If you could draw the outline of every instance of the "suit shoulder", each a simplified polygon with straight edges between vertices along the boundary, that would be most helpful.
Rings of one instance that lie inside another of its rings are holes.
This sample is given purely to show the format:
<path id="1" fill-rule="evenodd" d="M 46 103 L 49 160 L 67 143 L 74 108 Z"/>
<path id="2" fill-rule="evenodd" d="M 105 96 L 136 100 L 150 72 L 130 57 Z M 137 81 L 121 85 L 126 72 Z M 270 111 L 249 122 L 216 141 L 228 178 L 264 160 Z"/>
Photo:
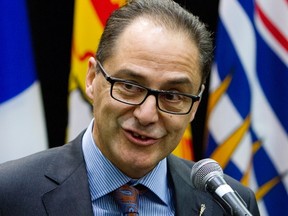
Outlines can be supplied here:
<path id="1" fill-rule="evenodd" d="M 188 168 L 189 168 L 191 172 L 191 169 L 195 163 L 194 161 L 184 159 L 171 154 L 171 155 L 168 156 L 168 162 L 171 163 L 175 164 L 177 166 Z"/>
<path id="2" fill-rule="evenodd" d="M 38 180 L 40 182 L 45 177 L 45 173 L 51 164 L 56 164 L 61 163 L 62 159 L 66 160 L 66 158 L 72 158 L 78 154 L 73 153 L 75 148 L 70 144 L 64 144 L 66 145 L 45 150 L 22 158 L 10 161 L 0 164 L 0 191 L 5 188 L 4 185 L 8 188 L 13 185 L 17 187 L 17 185 L 21 184 L 26 186 L 31 185 L 35 181 L 36 185 Z"/>
<path id="3" fill-rule="evenodd" d="M 10 161 L 0 164 L 0 176 L 12 174 L 17 176 L 26 173 L 30 173 L 30 172 L 35 174 L 36 171 L 40 172 L 44 170 L 45 167 L 52 163 L 56 160 L 60 160 L 60 158 L 64 159 L 66 157 L 75 157 L 78 155 L 82 156 L 78 152 L 82 151 L 81 146 L 81 136 L 79 135 L 75 140 L 69 143 L 62 146 L 49 149 L 18 159 Z"/>
<path id="4" fill-rule="evenodd" d="M 241 183 L 235 179 L 230 176 L 229 176 L 225 174 L 224 177 L 224 178 L 227 183 L 228 184 L 236 191 L 240 194 L 241 197 L 245 197 L 245 199 L 248 198 L 248 199 L 252 197 L 250 196 L 254 196 L 254 192 L 248 187 L 245 186 Z"/>
<path id="5" fill-rule="evenodd" d="M 62 147 L 58 147 L 39 152 L 22 158 L 6 162 L 2 164 L 0 164 L 0 176 L 2 176 L 0 179 L 0 184 L 4 184 L 6 179 L 10 184 L 12 179 L 16 180 L 18 175 L 19 176 L 27 176 L 31 174 L 35 174 L 37 172 L 43 172 L 48 163 L 52 161 L 55 155 L 60 151 Z"/>

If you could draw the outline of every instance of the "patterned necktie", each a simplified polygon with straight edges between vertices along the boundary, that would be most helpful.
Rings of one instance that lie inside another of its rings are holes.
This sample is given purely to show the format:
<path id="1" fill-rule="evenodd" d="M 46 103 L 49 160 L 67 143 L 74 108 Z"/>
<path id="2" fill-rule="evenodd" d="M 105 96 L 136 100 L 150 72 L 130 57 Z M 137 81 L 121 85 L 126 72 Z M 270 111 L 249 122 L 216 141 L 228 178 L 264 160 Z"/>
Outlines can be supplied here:
<path id="1" fill-rule="evenodd" d="M 138 210 L 138 199 L 139 191 L 134 187 L 127 184 L 124 185 L 113 192 L 114 197 L 117 202 L 121 208 L 123 215 L 128 216 L 135 216 L 139 215 Z"/>

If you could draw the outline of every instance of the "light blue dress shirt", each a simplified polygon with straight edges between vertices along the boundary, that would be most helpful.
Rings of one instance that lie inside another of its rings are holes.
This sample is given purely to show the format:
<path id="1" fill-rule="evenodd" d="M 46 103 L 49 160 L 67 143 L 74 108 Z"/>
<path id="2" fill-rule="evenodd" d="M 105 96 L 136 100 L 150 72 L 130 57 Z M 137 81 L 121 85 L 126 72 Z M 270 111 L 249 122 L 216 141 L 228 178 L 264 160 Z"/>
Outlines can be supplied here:
<path id="1" fill-rule="evenodd" d="M 147 187 L 149 190 L 143 194 L 139 194 L 139 216 L 149 216 L 158 215 L 156 216 L 164 215 L 166 216 L 175 215 L 175 210 L 173 198 L 173 190 L 168 181 L 167 170 L 167 162 L 166 158 L 159 162 L 157 166 L 148 174 L 140 179 L 132 179 L 124 174 L 107 159 L 101 152 L 95 143 L 92 136 L 93 120 L 92 120 L 83 137 L 82 142 L 82 147 L 86 164 L 91 197 L 94 215 L 101 216 L 117 216 L 121 215 L 120 208 L 114 199 L 111 193 L 113 191 L 125 184 L 129 182 L 133 185 L 141 184 Z"/>

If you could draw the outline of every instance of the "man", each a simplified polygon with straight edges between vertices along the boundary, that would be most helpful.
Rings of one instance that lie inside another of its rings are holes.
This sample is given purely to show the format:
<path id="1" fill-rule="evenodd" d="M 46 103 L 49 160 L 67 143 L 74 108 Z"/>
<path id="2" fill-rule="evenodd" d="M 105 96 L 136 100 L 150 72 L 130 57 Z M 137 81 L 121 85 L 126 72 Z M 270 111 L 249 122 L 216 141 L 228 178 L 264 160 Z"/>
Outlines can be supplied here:
<path id="1" fill-rule="evenodd" d="M 198 19 L 170 0 L 140 0 L 131 2 L 113 13 L 107 23 L 95 58 L 90 57 L 86 82 L 86 92 L 93 104 L 94 118 L 88 128 L 69 144 L 1 165 L 0 170 L 0 215 L 121 215 L 121 206 L 117 200 L 118 188 L 135 186 L 132 193 L 127 189 L 123 194 L 138 194 L 139 205 L 135 207 L 138 215 L 224 215 L 224 212 L 208 193 L 200 191 L 192 187 L 190 177 L 191 168 L 194 163 L 177 158 L 170 154 L 179 142 L 186 127 L 193 119 L 198 107 L 212 57 L 212 45 L 209 33 Z M 244 199 L 253 215 L 259 215 L 258 208 L 252 191 L 229 177 L 225 177 L 227 181 Z M 136 190 L 137 185 L 143 189 Z"/>

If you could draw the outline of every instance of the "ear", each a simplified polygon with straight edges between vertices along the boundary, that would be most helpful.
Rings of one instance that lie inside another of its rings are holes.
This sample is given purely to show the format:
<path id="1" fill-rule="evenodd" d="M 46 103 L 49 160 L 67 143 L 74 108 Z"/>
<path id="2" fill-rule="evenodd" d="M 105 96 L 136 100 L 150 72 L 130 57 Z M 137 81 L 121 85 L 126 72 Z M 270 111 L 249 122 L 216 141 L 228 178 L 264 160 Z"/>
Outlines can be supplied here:
<path id="1" fill-rule="evenodd" d="M 94 85 L 93 85 L 96 74 L 96 65 L 97 65 L 96 61 L 94 57 L 90 57 L 89 59 L 87 75 L 86 76 L 86 92 L 87 96 L 91 99 L 93 99 L 94 87 Z"/>
<path id="2" fill-rule="evenodd" d="M 201 86 L 200 96 L 200 100 L 199 100 L 195 102 L 194 103 L 191 111 L 190 122 L 192 122 L 198 109 L 199 105 L 201 101 L 202 95 L 205 89 L 205 85 L 203 83 Z"/>

